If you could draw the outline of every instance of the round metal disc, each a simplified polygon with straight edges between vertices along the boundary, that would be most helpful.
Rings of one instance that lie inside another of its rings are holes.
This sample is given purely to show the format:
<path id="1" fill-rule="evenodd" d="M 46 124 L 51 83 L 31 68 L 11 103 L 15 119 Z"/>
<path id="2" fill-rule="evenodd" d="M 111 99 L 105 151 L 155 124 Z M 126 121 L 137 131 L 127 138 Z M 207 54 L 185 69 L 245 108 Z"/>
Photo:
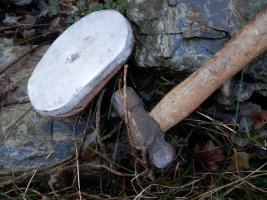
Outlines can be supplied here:
<path id="1" fill-rule="evenodd" d="M 132 51 L 134 41 L 131 27 L 126 18 L 117 11 L 108 10 L 94 12 L 82 18 L 67 29 L 60 35 L 50 47 L 38 64 L 28 82 L 28 94 L 31 102 L 35 110 L 43 115 L 54 116 L 66 116 L 74 114 L 84 108 L 91 99 L 95 96 L 126 61 Z"/>

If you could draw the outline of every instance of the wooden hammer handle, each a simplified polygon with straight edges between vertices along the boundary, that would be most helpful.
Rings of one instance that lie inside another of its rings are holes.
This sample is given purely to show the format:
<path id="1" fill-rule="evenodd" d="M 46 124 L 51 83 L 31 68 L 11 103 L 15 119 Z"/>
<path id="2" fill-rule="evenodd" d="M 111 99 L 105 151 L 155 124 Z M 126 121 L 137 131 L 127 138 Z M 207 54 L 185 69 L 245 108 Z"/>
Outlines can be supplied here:
<path id="1" fill-rule="evenodd" d="M 253 19 L 240 30 L 234 38 L 233 38 L 204 65 L 185 80 L 169 92 L 156 106 L 151 112 L 150 114 L 158 123 L 162 131 L 166 131 L 173 126 L 186 117 L 191 113 L 206 99 L 226 81 L 238 72 L 259 55 L 263 53 L 267 48 L 267 7 L 264 7 Z"/>

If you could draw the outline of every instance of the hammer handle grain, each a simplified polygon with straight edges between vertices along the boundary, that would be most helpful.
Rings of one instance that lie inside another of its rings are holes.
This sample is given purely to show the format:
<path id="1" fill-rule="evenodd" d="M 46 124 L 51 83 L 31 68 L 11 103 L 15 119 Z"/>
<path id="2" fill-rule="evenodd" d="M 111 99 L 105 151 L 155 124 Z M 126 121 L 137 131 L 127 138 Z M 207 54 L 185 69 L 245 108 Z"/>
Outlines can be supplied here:
<path id="1" fill-rule="evenodd" d="M 267 50 L 267 7 L 264 7 L 253 19 L 240 30 L 234 38 L 233 38 L 219 51 L 204 65 L 198 70 L 173 89 L 164 97 L 150 113 L 151 117 L 158 123 L 162 131 L 166 131 L 189 115 L 191 113 L 205 100 L 227 80 L 238 72 L 254 59 L 265 51 Z"/>

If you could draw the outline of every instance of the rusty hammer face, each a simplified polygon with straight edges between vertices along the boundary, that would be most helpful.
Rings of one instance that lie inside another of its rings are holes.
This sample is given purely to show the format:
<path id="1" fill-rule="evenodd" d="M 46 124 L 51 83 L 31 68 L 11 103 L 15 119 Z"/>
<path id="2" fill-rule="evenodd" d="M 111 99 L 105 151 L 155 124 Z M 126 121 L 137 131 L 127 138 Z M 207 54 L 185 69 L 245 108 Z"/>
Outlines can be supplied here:
<path id="1" fill-rule="evenodd" d="M 216 90 L 228 79 L 234 75 L 260 54 L 266 51 L 267 47 L 267 5 L 246 25 L 239 31 L 237 35 L 233 38 L 205 64 L 198 70 L 169 92 L 156 106 L 149 114 L 145 111 L 140 100 L 130 87 L 127 91 L 127 99 L 129 114 L 129 121 L 132 136 L 138 149 L 140 149 L 140 145 L 143 140 L 151 161 L 156 167 L 161 168 L 168 166 L 174 157 L 174 149 L 164 139 L 163 131 L 167 130 L 182 120 L 195 110 L 198 106 Z M 121 117 L 124 116 L 122 95 L 117 91 L 114 95 L 113 105 Z"/>
<path id="2" fill-rule="evenodd" d="M 135 145 L 136 149 L 141 150 L 143 144 L 144 145 L 151 161 L 156 168 L 164 168 L 170 164 L 174 157 L 175 153 L 174 148 L 168 143 L 164 139 L 164 134 L 161 130 L 158 124 L 149 114 L 144 108 L 142 101 L 131 87 L 127 87 L 127 102 L 128 116 L 130 129 Z M 116 111 L 122 119 L 125 117 L 124 104 L 124 100 L 120 91 L 116 91 L 114 94 L 112 103 Z"/>

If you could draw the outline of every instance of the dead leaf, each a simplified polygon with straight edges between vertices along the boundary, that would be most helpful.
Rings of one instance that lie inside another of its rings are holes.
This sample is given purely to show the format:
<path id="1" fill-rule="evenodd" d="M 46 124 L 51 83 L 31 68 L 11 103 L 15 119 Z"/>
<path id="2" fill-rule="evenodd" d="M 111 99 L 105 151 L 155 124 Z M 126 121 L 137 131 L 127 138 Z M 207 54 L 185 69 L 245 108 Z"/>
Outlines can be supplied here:
<path id="1" fill-rule="evenodd" d="M 23 15 L 18 21 L 19 24 L 26 25 L 34 25 L 39 17 L 38 16 L 30 15 Z"/>
<path id="2" fill-rule="evenodd" d="M 249 117 L 254 115 L 262 110 L 260 106 L 252 103 L 244 103 L 240 105 L 240 115 L 242 115 L 242 117 Z"/>
<path id="3" fill-rule="evenodd" d="M 240 109 L 240 114 L 241 118 L 243 117 L 247 117 L 251 119 L 252 123 L 255 125 L 259 125 L 264 123 L 267 122 L 267 112 L 266 110 L 262 110 L 262 108 L 258 105 L 251 103 L 243 103 L 245 104 L 241 104 Z"/>
<path id="4" fill-rule="evenodd" d="M 225 158 L 223 154 L 223 152 L 220 147 L 216 147 L 211 139 L 206 143 L 207 144 L 203 146 L 199 144 L 196 145 L 194 149 L 195 151 L 196 159 L 202 163 L 203 165 L 209 169 L 214 170 L 218 170 L 220 166 L 220 162 L 224 160 Z"/>
<path id="5" fill-rule="evenodd" d="M 249 154 L 245 152 L 236 152 L 232 157 L 230 164 L 227 169 L 231 171 L 242 170 L 242 169 L 246 169 L 250 168 L 249 161 Z"/>
<path id="6" fill-rule="evenodd" d="M 259 113 L 257 113 L 260 118 L 262 122 L 263 123 L 267 122 L 267 111 L 265 110 L 260 111 Z"/>

